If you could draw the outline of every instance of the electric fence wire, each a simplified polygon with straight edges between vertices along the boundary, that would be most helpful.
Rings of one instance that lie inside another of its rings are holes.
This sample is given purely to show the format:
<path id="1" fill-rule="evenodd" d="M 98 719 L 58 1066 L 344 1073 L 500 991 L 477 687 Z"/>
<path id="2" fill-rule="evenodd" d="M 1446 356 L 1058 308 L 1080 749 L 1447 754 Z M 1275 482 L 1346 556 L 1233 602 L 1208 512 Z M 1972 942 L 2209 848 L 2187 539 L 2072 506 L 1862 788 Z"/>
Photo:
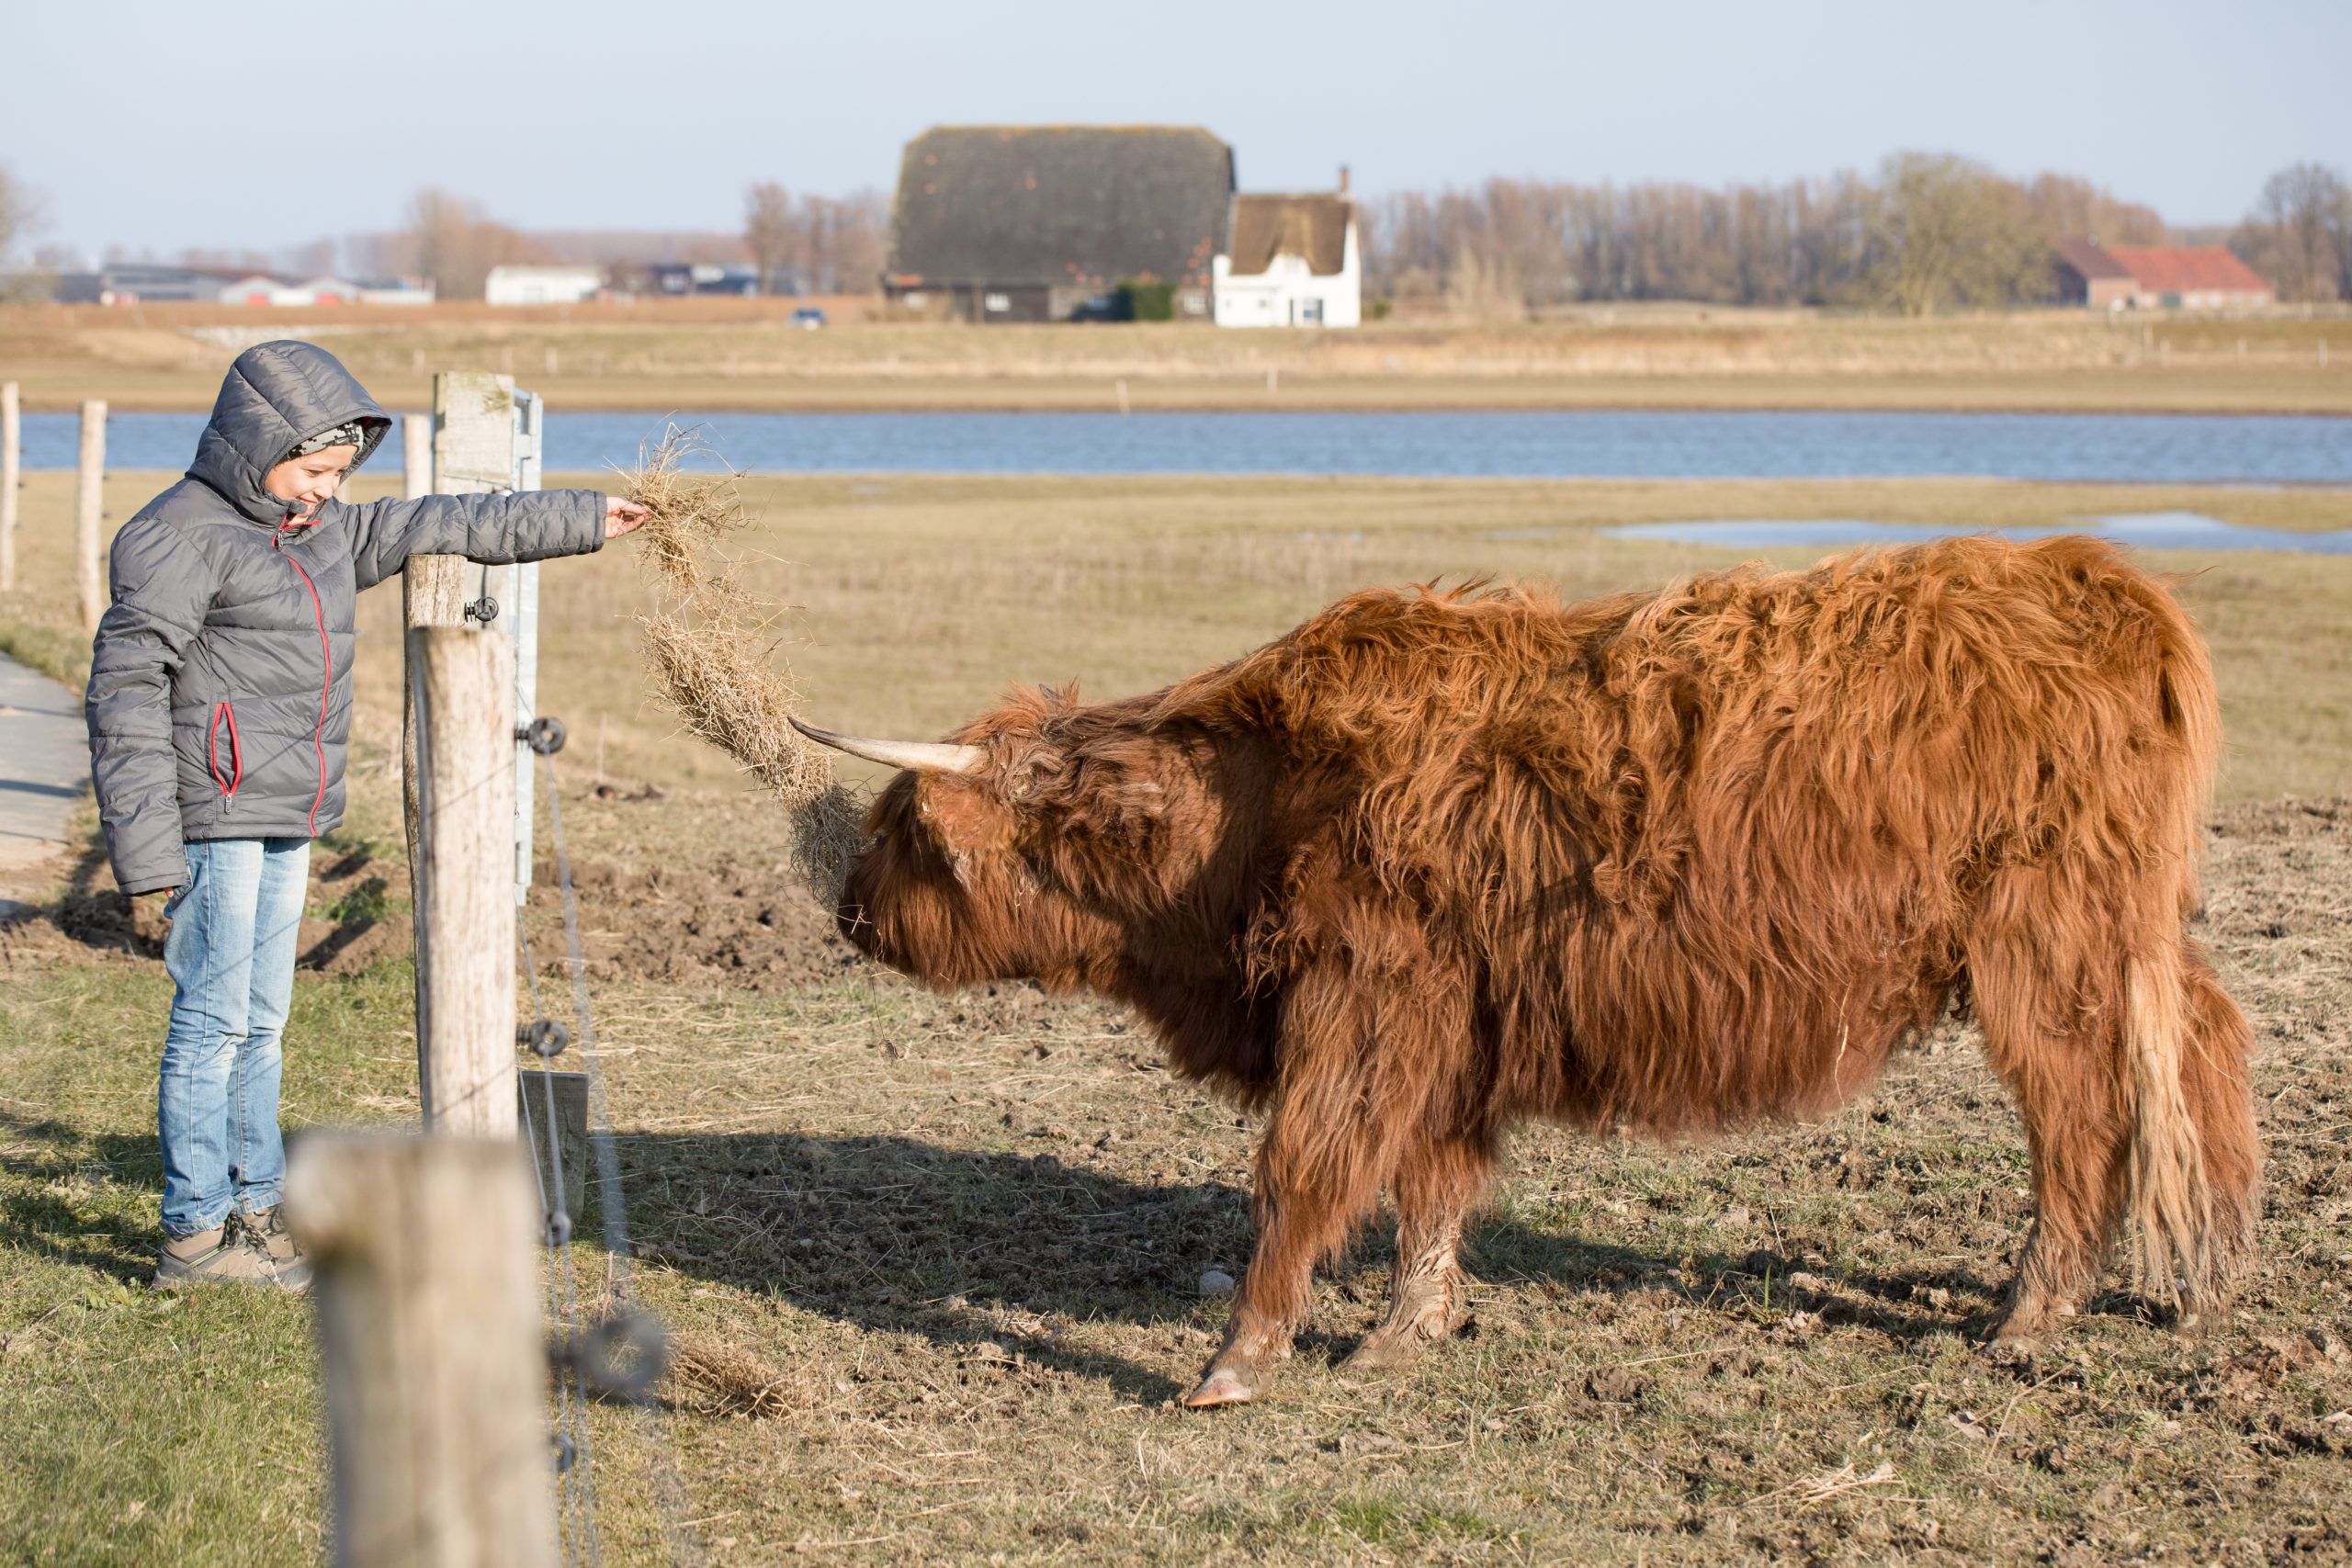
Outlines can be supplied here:
<path id="1" fill-rule="evenodd" d="M 571 1241 L 571 1196 L 574 1182 L 584 1182 L 585 1172 L 565 1172 L 551 1059 L 562 1047 L 561 1026 L 547 1019 L 526 930 L 518 909 L 517 932 L 536 1021 L 526 1038 L 548 1066 L 539 1075 L 545 1103 L 544 1140 L 536 1123 L 527 1084 L 519 1100 L 545 1221 L 549 1292 L 559 1345 L 575 1345 L 583 1328 L 578 1308 Z M 589 1392 L 581 1368 L 571 1356 L 552 1359 L 556 1398 L 554 1499 L 560 1551 L 565 1562 L 593 1568 L 601 1563 L 587 1411 Z"/>
<path id="2" fill-rule="evenodd" d="M 540 1137 L 527 1093 L 518 1098 L 546 1228 L 550 1307 L 556 1327 L 553 1498 L 562 1562 L 595 1568 L 602 1563 L 588 1416 L 592 1393 L 617 1397 L 634 1408 L 659 1516 L 674 1568 L 705 1568 L 706 1555 L 686 1517 L 685 1496 L 668 1426 L 650 1391 L 662 1371 L 665 1348 L 660 1329 L 636 1299 L 623 1186 L 606 1103 L 585 976 L 584 957 L 552 754 L 562 743 L 560 725 L 549 743 L 528 737 L 543 762 L 588 1105 L 588 1131 L 596 1158 L 600 1209 L 606 1248 L 608 1310 L 600 1322 L 587 1325 L 580 1309 L 552 1071 L 541 1074 L 547 1135 Z M 411 660 L 411 699 L 415 726 L 417 837 L 412 847 L 423 911 L 435 876 L 428 710 L 421 660 Z M 428 921 L 415 921 L 419 1084 L 429 1134 L 433 1099 L 427 1043 L 432 1038 L 424 975 L 432 959 Z M 525 1037 L 547 1061 L 562 1049 L 561 1027 L 547 1017 L 519 908 L 516 930 L 536 1020 Z"/>
<path id="3" fill-rule="evenodd" d="M 580 1331 L 566 1359 L 581 1409 L 576 1466 L 587 1470 L 585 1407 L 592 1362 L 602 1362 L 610 1337 L 632 1344 L 635 1375 L 628 1380 L 623 1395 L 635 1411 L 641 1446 L 670 1555 L 675 1568 L 704 1568 L 706 1554 L 687 1518 L 686 1498 L 665 1413 L 650 1393 L 663 1352 L 660 1334 L 637 1296 L 625 1199 L 586 981 L 583 948 L 553 756 L 560 739 L 545 748 L 532 746 L 541 761 L 556 858 L 579 1046 L 586 1086 L 588 1131 L 596 1166 L 597 1194 L 607 1261 L 608 1310 L 601 1325 Z M 585 1529 L 575 1532 L 595 1562 L 594 1480 L 584 1480 L 574 1507 L 584 1507 Z M 552 1080 L 546 1083 L 550 1155 L 557 1146 Z M 569 1289 L 570 1247 L 561 1247 Z M 537 1011 L 537 975 L 530 987 Z M 613 1379 L 595 1380 L 610 1390 Z"/>

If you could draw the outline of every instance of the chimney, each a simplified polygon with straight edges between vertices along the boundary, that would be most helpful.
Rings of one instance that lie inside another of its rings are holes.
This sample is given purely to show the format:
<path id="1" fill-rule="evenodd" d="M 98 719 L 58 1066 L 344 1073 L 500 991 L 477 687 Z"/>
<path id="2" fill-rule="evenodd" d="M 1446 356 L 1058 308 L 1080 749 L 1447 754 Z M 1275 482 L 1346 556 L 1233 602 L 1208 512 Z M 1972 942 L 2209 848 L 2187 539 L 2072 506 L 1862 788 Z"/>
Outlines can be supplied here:
<path id="1" fill-rule="evenodd" d="M 1347 194 L 1350 189 L 1350 170 L 1348 165 L 1343 164 L 1339 167 L 1338 189 L 1340 194 Z"/>

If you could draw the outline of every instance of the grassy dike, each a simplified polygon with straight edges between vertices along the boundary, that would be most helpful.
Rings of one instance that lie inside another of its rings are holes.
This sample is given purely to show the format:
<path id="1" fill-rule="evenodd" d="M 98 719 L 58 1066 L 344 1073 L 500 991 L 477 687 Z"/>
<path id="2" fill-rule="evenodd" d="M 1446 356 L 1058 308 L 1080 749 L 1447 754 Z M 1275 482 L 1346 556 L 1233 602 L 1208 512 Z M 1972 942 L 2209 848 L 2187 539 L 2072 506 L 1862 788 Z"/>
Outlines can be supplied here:
<path id="1" fill-rule="evenodd" d="M 686 1352 L 664 1394 L 693 1529 L 716 1561 L 1171 1562 L 2116 1560 L 2154 1551 L 2290 1559 L 2342 1546 L 2352 1386 L 2352 1174 L 2342 1150 L 2352 975 L 2352 812 L 2329 798 L 2352 794 L 2352 563 L 2311 557 L 2165 558 L 2213 642 L 2232 736 L 2205 938 L 2261 1034 L 2256 1087 L 2270 1163 L 2264 1269 L 2230 1328 L 2188 1342 L 2145 1325 L 2121 1283 L 2035 1362 L 1972 1356 L 2022 1230 L 2026 1157 L 2016 1120 L 1965 1036 L 1943 1034 L 1835 1118 L 1683 1150 L 1531 1131 L 1475 1238 L 1480 1325 L 1405 1377 L 1357 1384 L 1333 1363 L 1382 1311 L 1390 1247 L 1379 1232 L 1320 1285 L 1315 1322 L 1267 1407 L 1206 1418 L 1166 1408 L 1222 1330 L 1197 1274 L 1246 1261 L 1250 1124 L 1174 1082 L 1119 1011 L 1018 987 L 939 998 L 833 957 L 820 919 L 781 885 L 782 819 L 642 701 L 629 621 L 642 592 L 622 551 L 546 569 L 545 707 L 571 725 L 562 768 L 643 1281 Z M 1015 680 L 1080 680 L 1099 696 L 1146 689 L 1258 643 L 1350 588 L 1487 573 L 1547 578 L 1570 595 L 1657 581 L 1734 557 L 1600 537 L 1601 525 L 1680 517 L 1861 515 L 1965 525 L 2181 506 L 2268 527 L 2352 526 L 2352 501 L 2335 493 L 1926 482 L 1755 484 L 875 479 L 756 480 L 755 584 L 804 611 L 784 649 L 828 723 L 935 736 Z M 322 1437 L 307 1303 L 237 1296 L 156 1297 L 141 1288 L 158 1239 L 152 1073 L 169 985 L 131 929 L 69 915 L 107 880 L 88 854 L 17 890 L 60 911 L 0 933 L 0 1558 L 36 1563 L 315 1562 L 324 1518 Z M 285 1091 L 288 1124 L 401 1124 L 414 1111 L 408 962 L 394 953 L 355 974 L 298 976 Z M 398 896 L 396 593 L 364 597 L 352 819 L 318 859 L 368 858 Z M 0 644 L 71 678 L 85 658 L 63 572 L 68 476 L 29 476 L 22 592 L 0 606 Z M 607 1560 L 668 1562 L 637 1424 L 599 1410 L 594 1432 Z M 119 520 L 169 478 L 122 473 L 107 491 Z M 745 943 L 775 930 L 799 942 L 754 976 Z"/>
<path id="2" fill-rule="evenodd" d="M 862 320 L 858 301 L 836 302 L 837 325 L 812 333 L 785 321 L 794 301 L 708 299 L 502 310 L 476 305 L 265 311 L 221 306 L 0 307 L 0 380 L 19 380 L 29 409 L 67 409 L 92 396 L 123 409 L 207 410 L 235 352 L 273 335 L 307 336 L 335 352 L 389 407 L 427 407 L 431 370 L 461 367 L 506 371 L 571 410 L 1113 409 L 1205 409 L 1787 408 L 2352 413 L 2352 313 L 2338 308 L 2235 317 L 2055 310 L 1898 317 L 1682 305 L 1584 307 L 1530 322 L 1402 318 L 1344 331 L 1231 331 L 1198 324 L 961 326 Z"/>

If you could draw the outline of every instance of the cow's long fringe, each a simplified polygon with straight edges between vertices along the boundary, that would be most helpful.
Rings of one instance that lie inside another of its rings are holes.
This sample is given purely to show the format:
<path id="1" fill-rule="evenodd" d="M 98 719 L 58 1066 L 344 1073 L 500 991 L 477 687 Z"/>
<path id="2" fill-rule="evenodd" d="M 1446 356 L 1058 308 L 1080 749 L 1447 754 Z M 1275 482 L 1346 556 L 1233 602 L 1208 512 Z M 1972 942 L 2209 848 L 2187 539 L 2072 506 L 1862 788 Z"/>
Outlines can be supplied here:
<path id="1" fill-rule="evenodd" d="M 793 867 L 827 908 L 836 903 L 850 864 L 865 846 L 863 803 L 835 779 L 829 756 L 799 737 L 788 721 L 800 705 L 798 684 L 775 656 L 783 638 L 771 633 L 781 612 L 753 596 L 741 583 L 739 562 L 726 558 L 718 544 L 748 523 L 731 471 L 707 475 L 688 470 L 686 460 L 709 449 L 692 433 L 672 425 L 627 478 L 631 499 L 648 507 L 639 561 L 658 594 L 655 610 L 640 615 L 647 665 L 662 701 L 678 716 L 688 732 L 730 754 L 790 808 L 794 829 Z"/>

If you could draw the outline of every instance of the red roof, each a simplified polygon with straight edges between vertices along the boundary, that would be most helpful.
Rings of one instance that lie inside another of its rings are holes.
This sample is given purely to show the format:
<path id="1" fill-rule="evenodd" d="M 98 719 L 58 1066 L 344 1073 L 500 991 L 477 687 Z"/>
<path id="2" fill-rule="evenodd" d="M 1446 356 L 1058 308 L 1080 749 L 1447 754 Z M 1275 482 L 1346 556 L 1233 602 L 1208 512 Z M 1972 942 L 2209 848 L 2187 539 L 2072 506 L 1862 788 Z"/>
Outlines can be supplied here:
<path id="1" fill-rule="evenodd" d="M 2142 290 L 2158 295 L 2211 291 L 2269 293 L 2270 286 L 2227 248 L 2217 246 L 2191 248 L 2100 246 L 2131 275 Z"/>
<path id="2" fill-rule="evenodd" d="M 2106 250 L 2088 240 L 2069 239 L 2057 242 L 2054 248 L 2062 258 L 2086 279 L 2132 276 L 2131 273 Z"/>

